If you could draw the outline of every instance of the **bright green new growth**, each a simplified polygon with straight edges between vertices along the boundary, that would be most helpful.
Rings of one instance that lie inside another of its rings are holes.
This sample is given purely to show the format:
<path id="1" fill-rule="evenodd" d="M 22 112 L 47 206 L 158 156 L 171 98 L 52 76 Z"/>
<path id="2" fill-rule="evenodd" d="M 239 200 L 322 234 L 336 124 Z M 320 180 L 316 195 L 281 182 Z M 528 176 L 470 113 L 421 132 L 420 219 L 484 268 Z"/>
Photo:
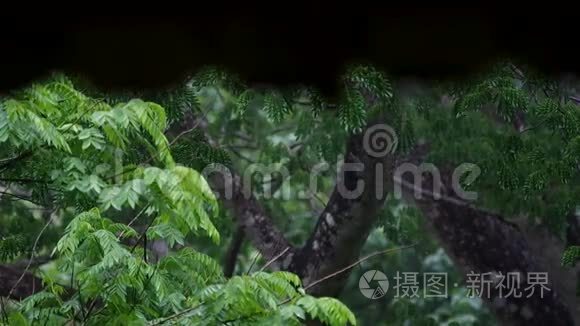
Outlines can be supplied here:
<path id="1" fill-rule="evenodd" d="M 484 77 L 461 85 L 439 85 L 410 99 L 398 95 L 395 85 L 384 75 L 365 65 L 351 68 L 343 77 L 344 92 L 338 103 L 329 103 L 310 88 L 290 90 L 255 90 L 217 69 L 208 69 L 197 75 L 189 86 L 154 102 L 132 99 L 119 103 L 88 97 L 62 76 L 32 87 L 2 102 L 0 109 L 0 176 L 2 180 L 28 180 L 32 184 L 20 190 L 19 186 L 27 182 L 14 181 L 17 190 L 29 193 L 28 202 L 13 206 L 5 218 L 6 230 L 0 230 L 0 259 L 9 261 L 28 252 L 37 234 L 43 232 L 37 247 L 55 248 L 56 261 L 43 271 L 45 290 L 11 306 L 8 324 L 25 325 L 31 320 L 60 325 L 74 319 L 88 324 L 113 323 L 133 325 L 171 323 L 203 325 L 227 324 L 298 324 L 303 318 L 317 318 L 333 326 L 356 322 L 352 313 L 336 299 L 306 296 L 297 277 L 287 272 L 261 272 L 225 278 L 216 259 L 184 246 L 193 239 L 207 238 L 218 244 L 221 232 L 217 200 L 199 172 L 209 163 L 231 164 L 232 160 L 221 150 L 209 145 L 201 132 L 195 130 L 173 144 L 165 135 L 171 123 L 182 120 L 188 108 L 203 116 L 201 108 L 206 97 L 215 97 L 221 106 L 212 113 L 208 132 L 220 136 L 222 145 L 245 146 L 225 130 L 241 130 L 253 135 L 258 149 L 250 153 L 264 163 L 287 163 L 293 174 L 287 181 L 297 190 L 304 190 L 310 181 L 305 169 L 323 161 L 334 165 L 338 156 L 344 154 L 344 144 L 351 133 L 360 131 L 379 112 L 386 113 L 387 122 L 398 135 L 397 155 L 411 152 L 419 140 L 428 140 L 431 150 L 427 161 L 443 167 L 469 162 L 482 168 L 481 177 L 463 188 L 481 194 L 477 205 L 500 212 L 507 217 L 522 215 L 548 226 L 557 235 L 563 237 L 567 217 L 578 205 L 578 158 L 580 154 L 580 111 L 559 86 L 507 65 L 500 65 Z M 400 202 L 388 203 L 380 222 L 388 239 L 396 243 L 418 232 L 416 222 L 405 214 L 393 215 L 390 210 Z M 163 238 L 174 251 L 157 261 L 140 243 Z M 566 267 L 575 264 L 580 256 L 577 246 L 567 249 L 561 261 Z M 277 213 L 290 205 L 274 198 L 263 205 Z M 38 204 L 53 208 L 46 217 L 32 214 L 26 210 Z M 298 148 L 301 156 L 288 155 L 288 145 Z M 289 126 L 292 130 L 286 138 L 276 135 Z M 441 103 L 442 95 L 453 99 L 448 106 Z M 331 172 L 321 184 L 328 191 Z M 519 117 L 524 116 L 523 131 L 517 125 Z M 286 232 L 301 240 L 298 232 Z M 15 191 L 3 196 L 22 196 Z M 64 235 L 57 226 L 66 228 Z"/>
<path id="2" fill-rule="evenodd" d="M 129 325 L 152 325 L 167 323 L 213 325 L 230 320 L 240 324 L 298 324 L 303 318 L 317 318 L 331 325 L 343 325 L 348 322 L 355 323 L 353 314 L 337 300 L 326 298 L 315 299 L 303 293 L 298 276 L 285 272 L 261 272 L 225 279 L 218 263 L 211 257 L 184 246 L 187 237 L 209 237 L 215 244 L 221 240 L 212 220 L 217 215 L 217 203 L 213 193 L 198 171 L 176 163 L 166 136 L 167 122 L 165 109 L 157 104 L 136 99 L 111 105 L 101 100 L 91 98 L 74 88 L 69 80 L 59 77 L 42 84 L 36 85 L 11 98 L 4 100 L 0 108 L 0 156 L 9 158 L 0 161 L 1 179 L 32 180 L 45 187 L 42 198 L 32 193 L 32 202 L 47 204 L 54 209 L 42 232 L 49 232 L 56 223 L 66 225 L 64 234 L 57 240 L 52 253 L 54 260 L 50 267 L 41 273 L 45 289 L 19 302 L 12 302 L 3 322 L 12 325 L 46 324 L 59 325 L 75 320 L 91 326 L 106 323 Z M 0 237 L 1 259 L 10 259 L 27 250 L 30 243 L 27 230 L 21 234 L 7 234 Z M 137 244 L 143 240 L 164 239 L 176 251 L 156 262 Z M 133 229 L 137 225 L 149 225 L 145 230 Z M 122 216 L 132 216 L 131 222 Z M 18 161 L 26 156 L 25 164 Z"/>

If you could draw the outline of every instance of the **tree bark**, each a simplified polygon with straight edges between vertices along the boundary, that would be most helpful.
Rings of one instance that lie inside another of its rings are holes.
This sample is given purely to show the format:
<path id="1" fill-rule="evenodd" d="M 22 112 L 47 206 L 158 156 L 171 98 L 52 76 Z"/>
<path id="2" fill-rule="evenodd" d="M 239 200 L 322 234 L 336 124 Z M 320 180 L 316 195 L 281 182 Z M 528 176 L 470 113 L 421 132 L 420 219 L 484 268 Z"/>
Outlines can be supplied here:
<path id="1" fill-rule="evenodd" d="M 243 227 L 237 227 L 233 236 L 228 251 L 225 258 L 223 270 L 224 276 L 229 278 L 234 274 L 238 255 L 244 241 L 245 234 Z"/>
<path id="2" fill-rule="evenodd" d="M 362 142 L 364 131 L 349 138 L 345 164 L 359 164 L 360 171 L 344 171 L 306 244 L 300 248 L 294 248 L 279 261 L 278 267 L 299 274 L 305 286 L 350 264 L 356 260 L 392 185 L 394 165 L 392 156 L 373 157 L 366 153 Z M 527 274 L 547 271 L 546 266 L 538 262 L 537 253 L 533 251 L 524 234 L 515 224 L 507 222 L 502 216 L 476 208 L 455 195 L 449 188 L 451 181 L 450 170 L 443 170 L 443 180 L 442 199 L 437 199 L 424 190 L 433 189 L 433 179 L 423 176 L 420 187 L 423 196 L 415 201 L 444 247 L 460 269 L 467 273 L 481 274 L 491 272 L 504 275 L 520 272 L 520 290 L 530 286 L 526 279 Z M 551 291 L 537 292 L 529 298 L 502 297 L 497 289 L 490 289 L 490 295 L 485 299 L 501 321 L 516 325 L 553 323 L 557 321 L 562 325 L 573 325 L 571 307 L 567 306 L 560 294 L 562 288 L 557 286 L 552 281 L 547 285 Z M 226 201 L 240 223 L 244 225 L 253 243 L 268 259 L 290 246 L 283 236 L 264 213 L 255 199 L 241 199 L 234 190 L 233 200 Z M 349 276 L 347 272 L 320 283 L 309 290 L 311 294 L 321 296 L 338 296 Z M 397 167 L 404 162 L 420 164 L 428 149 L 426 145 L 396 162 Z M 407 193 L 416 194 L 414 180 L 393 180 L 403 185 Z M 364 186 L 361 194 L 351 197 L 345 196 L 345 192 L 355 190 L 361 181 Z M 241 189 L 239 177 L 234 175 L 234 189 Z M 379 182 L 383 186 L 377 191 Z"/>
<path id="3" fill-rule="evenodd" d="M 394 159 L 392 154 L 387 152 L 381 155 L 368 155 L 364 137 L 364 133 L 370 133 L 370 129 L 366 128 L 363 132 L 351 136 L 348 142 L 344 161 L 347 168 L 343 168 L 341 175 L 326 206 L 320 215 L 314 230 L 305 245 L 300 249 L 291 265 L 290 269 L 301 277 L 305 286 L 312 282 L 339 270 L 355 262 L 381 210 L 392 183 L 390 176 L 392 172 Z M 339 295 L 349 276 L 350 272 L 345 272 L 312 287 L 309 292 L 314 295 L 335 296 Z M 357 169 L 353 172 L 350 168 Z"/>
<path id="4" fill-rule="evenodd" d="M 305 245 L 300 248 L 294 248 L 279 230 L 254 196 L 246 191 L 239 174 L 229 168 L 207 175 L 209 184 L 232 214 L 251 242 L 267 260 L 275 260 L 270 266 L 274 269 L 282 269 L 295 273 L 301 277 L 304 286 L 345 267 L 354 262 L 359 256 L 360 251 L 377 218 L 392 183 L 391 175 L 395 157 L 388 151 L 367 154 L 368 140 L 364 137 L 377 122 L 368 124 L 364 130 L 351 136 L 347 141 L 343 170 L 328 203 L 319 217 L 316 225 Z M 350 274 L 346 272 L 312 287 L 309 291 L 312 295 L 338 296 Z M 205 129 L 205 122 L 201 121 L 196 124 Z M 208 136 L 209 142 L 216 146 L 215 141 Z M 388 146 L 393 144 L 381 144 Z"/>
<path id="5" fill-rule="evenodd" d="M 508 222 L 500 215 L 477 208 L 460 197 L 452 187 L 451 168 L 439 169 L 443 186 L 435 189 L 432 175 L 424 174 L 418 184 L 407 176 L 395 180 L 409 195 L 422 212 L 428 223 L 448 254 L 467 277 L 471 273 L 473 278 L 478 275 L 486 275 L 495 282 L 488 286 L 479 282 L 480 287 L 483 291 L 482 298 L 504 324 L 515 325 L 575 325 L 571 311 L 572 307 L 566 304 L 560 293 L 562 288 L 556 285 L 548 271 L 550 266 L 543 265 L 538 258 L 541 254 L 533 249 L 525 235 L 516 224 Z M 510 290 L 498 288 L 498 281 L 510 273 L 518 273 L 520 282 L 519 286 L 521 297 L 507 295 Z M 548 273 L 548 290 L 541 292 L 538 285 L 532 293 L 523 291 L 532 285 L 528 280 L 529 273 Z M 418 162 L 418 157 L 413 157 L 410 161 Z"/>
<path id="6" fill-rule="evenodd" d="M 267 260 L 274 260 L 270 267 L 297 273 L 301 278 L 305 286 L 356 261 L 388 193 L 394 182 L 402 186 L 408 194 L 416 194 L 416 184 L 406 176 L 401 179 L 393 178 L 394 166 L 405 162 L 420 164 L 427 149 L 423 147 L 398 161 L 389 153 L 377 156 L 369 155 L 363 143 L 368 128 L 359 133 L 351 136 L 348 142 L 345 160 L 346 165 L 357 164 L 358 169 L 354 171 L 345 168 L 335 187 L 328 203 L 319 217 L 316 225 L 305 245 L 300 248 L 293 247 L 275 225 L 257 199 L 244 188 L 243 181 L 237 173 L 228 169 L 231 175 L 220 173 L 207 176 L 208 181 L 223 203 L 231 212 L 249 240 Z M 518 272 L 522 276 L 521 290 L 528 286 L 525 276 L 530 272 L 543 272 L 547 269 L 537 258 L 538 253 L 518 226 L 505 220 L 500 215 L 477 208 L 457 196 L 450 187 L 450 169 L 443 170 L 443 183 L 442 198 L 437 199 L 428 191 L 433 188 L 433 180 L 423 174 L 419 188 L 422 197 L 411 196 L 422 212 L 449 255 L 464 272 L 504 274 Z M 551 283 L 541 298 L 539 290 L 529 298 L 501 297 L 497 289 L 492 288 L 486 301 L 502 322 L 517 325 L 541 325 L 549 323 L 559 325 L 573 325 L 573 318 L 558 289 Z M 349 276 L 348 271 L 320 283 L 309 290 L 311 294 L 319 296 L 338 296 Z M 23 298 L 39 290 L 41 282 L 29 273 L 13 293 L 14 298 Z M 0 266 L 0 294 L 7 294 L 21 274 L 10 267 Z M 362 184 L 362 193 L 349 197 L 348 192 L 358 189 Z"/>
<path id="7" fill-rule="evenodd" d="M 245 188 L 240 176 L 229 168 L 226 172 L 221 171 L 208 174 L 207 179 L 211 187 L 217 194 L 222 202 L 232 213 L 239 227 L 243 228 L 246 235 L 251 242 L 260 252 L 266 260 L 277 258 L 275 262 L 271 265 L 274 268 L 287 267 L 290 263 L 295 251 L 294 247 L 289 243 L 280 230 L 276 227 L 259 202 L 251 193 L 244 190 Z M 283 255 L 279 256 L 284 251 Z"/>
<path id="8" fill-rule="evenodd" d="M 0 265 L 0 296 L 4 297 L 8 297 L 11 299 L 20 300 L 41 291 L 43 288 L 42 280 L 36 277 L 29 272 L 25 272 L 23 275 L 23 270 L 15 268 L 11 266 Z M 13 288 L 14 289 L 10 295 L 10 293 Z M 22 274 L 23 278 L 20 280 Z"/>

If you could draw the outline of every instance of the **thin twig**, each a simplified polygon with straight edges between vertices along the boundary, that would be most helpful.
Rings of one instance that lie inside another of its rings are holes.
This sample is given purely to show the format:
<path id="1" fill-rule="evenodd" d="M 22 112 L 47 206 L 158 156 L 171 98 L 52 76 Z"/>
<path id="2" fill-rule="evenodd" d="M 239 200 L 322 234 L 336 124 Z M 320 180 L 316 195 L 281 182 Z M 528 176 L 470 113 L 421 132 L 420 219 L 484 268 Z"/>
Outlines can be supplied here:
<path id="1" fill-rule="evenodd" d="M 580 104 L 580 97 L 572 96 L 573 95 L 569 96 L 569 99 L 577 103 L 578 104 Z"/>
<path id="2" fill-rule="evenodd" d="M 74 280 L 75 272 L 74 274 L 75 269 L 73 268 L 75 267 L 74 260 L 71 265 L 71 275 L 70 284 L 70 288 L 74 290 Z M 72 318 L 73 326 L 75 323 L 76 314 L 75 312 L 74 305 L 72 308 Z M 80 291 L 80 288 L 79 289 Z M 82 310 L 82 307 L 81 308 Z"/>
<path id="3" fill-rule="evenodd" d="M 22 153 L 13 157 L 2 159 L 0 159 L 0 164 L 4 164 L 15 160 L 19 158 L 22 154 Z"/>
<path id="4" fill-rule="evenodd" d="M 256 163 L 256 161 L 242 154 L 233 147 L 232 146 L 228 146 L 229 150 L 234 154 L 240 158 L 254 164 Z"/>
<path id="5" fill-rule="evenodd" d="M 130 252 L 133 253 L 136 248 L 141 240 L 142 240 L 148 230 L 152 225 L 156 219 L 157 218 L 153 218 L 142 233 L 141 233 L 139 237 L 134 244 L 131 249 Z M 148 248 L 144 248 L 145 252 L 147 249 Z"/>
<path id="6" fill-rule="evenodd" d="M 152 277 L 157 271 L 159 264 L 156 264 L 153 273 L 147 279 L 143 286 L 143 288 L 137 298 L 142 298 L 143 294 L 145 291 L 150 282 Z M 106 305 L 103 305 L 101 308 L 94 313 L 95 316 L 100 314 L 106 307 Z M 133 302 L 131 306 L 131 311 L 130 309 L 129 313 L 133 312 L 136 307 L 137 302 Z"/>
<path id="7" fill-rule="evenodd" d="M 87 107 L 76 119 L 76 120 L 71 123 L 67 128 L 63 130 L 63 133 L 66 133 L 68 131 L 75 125 L 91 110 L 99 104 L 105 102 L 105 99 L 103 98 L 97 98 L 99 99 L 94 99 L 94 103 L 90 106 Z"/>
<path id="8" fill-rule="evenodd" d="M 39 256 L 34 259 L 31 264 L 31 267 L 35 267 L 48 263 L 51 259 L 51 257 L 47 255 L 43 255 L 45 256 Z M 24 269 L 28 263 L 28 260 L 23 260 L 10 264 L 9 266 L 18 270 Z"/>
<path id="9" fill-rule="evenodd" d="M 220 321 L 221 324 L 226 326 L 233 322 L 238 322 L 246 320 L 257 317 L 264 313 L 253 313 L 248 315 L 247 315 L 233 319 L 231 319 L 224 321 Z"/>
<path id="10" fill-rule="evenodd" d="M 309 193 L 322 204 L 323 207 L 327 206 L 326 205 L 326 204 L 320 197 L 317 193 L 310 190 L 309 189 Z M 299 166 L 302 170 L 307 171 L 309 170 L 304 164 L 301 159 L 301 157 L 297 157 L 297 159 Z"/>
<path id="11" fill-rule="evenodd" d="M 97 298 L 95 298 L 90 304 L 86 314 L 84 316 L 83 321 L 87 321 L 91 313 L 95 307 L 96 301 L 97 303 Z M 150 206 L 148 205 L 144 206 L 141 210 L 127 225 L 129 228 L 145 211 Z M 137 240 L 131 249 L 132 254 L 139 243 L 139 242 L 143 236 L 144 233 L 141 233 L 141 235 Z M 147 232 L 147 230 L 151 225 L 155 219 L 153 219 L 149 224 L 145 230 L 144 232 Z M 125 234 L 125 231 L 124 231 L 116 238 L 119 239 Z M 98 311 L 99 313 L 102 309 Z M 144 249 L 147 250 L 147 248 Z"/>
<path id="12" fill-rule="evenodd" d="M 339 270 L 324 277 L 315 281 L 304 288 L 304 292 L 316 285 L 340 274 L 356 266 L 365 261 L 378 255 L 380 255 L 409 248 L 416 246 L 418 244 L 414 244 L 410 245 L 381 251 L 375 252 L 362 258 L 340 270 Z M 251 314 L 239 318 L 228 320 L 221 323 L 226 325 L 232 322 L 246 319 L 251 318 L 258 314 Z M 293 296 L 279 303 L 278 306 L 283 305 L 293 300 L 297 296 Z"/>
<path id="13" fill-rule="evenodd" d="M 414 247 L 418 244 L 413 244 L 396 248 L 388 249 L 381 251 L 375 252 L 364 257 L 360 259 L 354 263 L 338 271 L 328 275 L 310 284 L 304 288 L 305 291 L 318 284 L 328 279 L 336 276 L 354 267 L 367 260 L 376 256 L 385 254 L 410 248 Z"/>
<path id="14" fill-rule="evenodd" d="M 97 295 L 92 301 L 88 309 L 84 319 L 84 324 L 88 320 L 92 312 L 96 305 L 97 301 L 99 297 Z M 102 289 L 102 292 L 106 292 L 109 288 L 115 284 L 113 283 L 105 283 Z M 100 312 L 102 309 L 98 311 Z"/>
<path id="15" fill-rule="evenodd" d="M 258 147 L 253 145 L 250 145 L 244 144 L 242 145 L 229 145 L 228 147 L 233 149 L 240 150 L 258 150 Z"/>
<path id="16" fill-rule="evenodd" d="M 143 259 L 145 263 L 148 263 L 147 254 L 147 236 L 145 231 L 143 234 L 143 248 L 144 246 L 143 255 Z"/>
<path id="17" fill-rule="evenodd" d="M 509 65 L 512 71 L 517 74 L 519 78 L 523 80 L 525 79 L 525 75 L 524 74 L 518 67 L 511 63 Z"/>
<path id="18" fill-rule="evenodd" d="M 92 312 L 95 307 L 98 297 L 98 296 L 94 298 L 88 308 L 83 320 L 83 323 L 86 323 L 88 320 Z M 105 289 L 107 288 L 103 288 L 103 291 L 107 290 Z"/>
<path id="19" fill-rule="evenodd" d="M 129 228 L 146 210 L 147 209 L 148 209 L 150 205 L 146 205 L 127 225 Z M 122 237 L 124 234 L 124 232 L 123 231 L 119 237 Z"/>
<path id="20" fill-rule="evenodd" d="M 309 191 L 313 197 L 319 201 L 322 205 L 324 208 L 327 205 L 316 192 Z"/>
<path id="21" fill-rule="evenodd" d="M 456 198 L 446 195 L 442 192 L 437 192 L 425 189 L 422 187 L 411 183 L 406 181 L 399 177 L 394 177 L 393 180 L 396 183 L 403 186 L 409 191 L 413 191 L 416 193 L 420 193 L 424 195 L 428 196 L 437 200 L 440 200 L 460 206 L 469 206 L 469 203 Z"/>
<path id="22" fill-rule="evenodd" d="M 5 195 L 7 195 L 15 198 L 21 200 L 27 201 L 38 206 L 43 206 L 43 205 L 39 203 L 32 200 L 33 199 L 28 198 L 18 195 L 4 191 L 0 191 L 0 194 Z"/>
<path id="23" fill-rule="evenodd" d="M 8 297 L 11 297 L 12 294 L 16 288 L 20 283 L 29 269 L 32 263 L 35 254 L 36 248 L 41 237 L 48 227 L 52 222 L 54 218 L 54 209 L 52 213 L 51 211 L 51 216 L 40 232 L 37 236 L 33 245 L 30 259 L 26 267 L 17 281 L 13 286 L 9 292 Z"/>
<path id="24" fill-rule="evenodd" d="M 289 131 L 295 129 L 295 127 L 293 126 L 283 126 L 276 128 L 271 131 L 270 133 L 272 134 L 282 132 Z"/>
<path id="25" fill-rule="evenodd" d="M 252 139 L 252 138 L 240 132 L 237 132 L 233 135 L 240 139 L 250 142 L 254 141 Z"/>
<path id="26" fill-rule="evenodd" d="M 203 305 L 205 303 L 200 303 L 200 304 L 182 311 L 173 315 L 167 317 L 155 323 L 150 324 L 148 324 L 152 326 L 164 324 L 164 323 L 193 311 L 197 309 Z"/>
<path id="27" fill-rule="evenodd" d="M 179 134 L 170 142 L 169 142 L 168 146 L 160 151 L 155 155 L 152 156 L 147 160 L 143 163 L 146 165 L 150 163 L 155 159 L 159 158 L 161 154 L 165 151 L 170 151 L 170 149 L 179 139 L 185 135 L 194 131 L 199 125 L 201 121 L 202 120 L 198 120 L 192 127 L 188 129 L 183 131 Z M 120 176 L 133 171 L 137 169 L 137 167 L 134 167 L 126 171 L 123 171 L 115 175 L 113 175 L 107 178 L 108 179 L 113 179 Z M 207 111 L 202 113 L 204 118 L 207 114 Z"/>
<path id="28" fill-rule="evenodd" d="M 227 252 L 224 263 L 223 271 L 225 276 L 229 278 L 233 276 L 235 270 L 237 258 L 240 250 L 244 241 L 245 235 L 244 229 L 241 225 L 237 227 L 232 239 L 229 250 Z"/>
<path id="29" fill-rule="evenodd" d="M 306 291 L 314 286 L 349 270 L 363 262 L 367 260 L 376 256 L 385 254 L 406 249 L 416 246 L 416 243 L 410 245 L 394 248 L 384 250 L 372 253 L 341 269 L 324 277 L 313 282 L 304 288 L 304 291 Z M 288 299 L 278 304 L 278 306 L 282 305 L 291 301 L 294 298 L 288 298 Z"/>
<path id="30" fill-rule="evenodd" d="M 197 122 L 193 127 L 186 130 L 177 135 L 169 144 L 169 147 L 173 146 L 177 141 L 178 140 L 185 135 L 192 132 L 192 131 L 196 129 L 199 124 L 199 122 Z"/>
<path id="31" fill-rule="evenodd" d="M 251 264 L 246 272 L 246 275 L 249 275 L 260 254 L 259 250 L 254 256 L 254 257 Z"/>
<path id="32" fill-rule="evenodd" d="M 280 254 L 277 255 L 265 264 L 260 270 L 260 272 L 262 272 L 270 265 L 278 259 L 283 255 L 289 250 L 291 249 L 291 247 L 287 247 L 287 248 L 283 250 Z"/>
<path id="33" fill-rule="evenodd" d="M 8 315 L 5 307 L 7 299 L 1 296 L 0 297 L 0 304 L 1 310 L 5 323 L 8 323 Z"/>
<path id="34" fill-rule="evenodd" d="M 84 305 L 81 293 L 81 287 L 80 283 L 77 282 L 78 292 L 77 290 L 80 306 L 80 310 L 83 320 L 87 319 L 86 318 L 84 307 Z M 76 319 L 76 316 L 75 317 Z"/>
<path id="35" fill-rule="evenodd" d="M 15 163 L 20 160 L 28 157 L 32 155 L 34 153 L 31 151 L 26 151 L 14 157 L 6 159 L 0 160 L 1 165 L 0 166 L 0 171 L 3 171 Z"/>
<path id="36" fill-rule="evenodd" d="M 42 183 L 47 184 L 50 182 L 47 180 L 34 179 L 22 178 L 0 178 L 0 181 L 4 182 L 8 182 L 27 183 Z"/>
<path id="37" fill-rule="evenodd" d="M 0 172 L 6 170 L 9 166 L 22 159 L 33 155 L 34 151 L 29 150 L 22 153 L 12 158 L 0 160 L 1 165 L 0 168 Z M 70 130 L 83 116 L 91 110 L 98 104 L 105 101 L 102 99 L 95 99 L 95 103 L 93 105 L 86 107 L 88 108 L 81 113 L 74 122 L 70 124 L 67 128 L 62 131 L 63 134 Z M 50 123 L 54 125 L 51 121 Z M 39 149 L 43 147 L 41 146 Z"/>
<path id="38" fill-rule="evenodd" d="M 542 121 L 536 125 L 526 128 L 521 131 L 520 130 L 520 134 L 522 134 L 529 131 L 533 130 L 543 125 L 548 119 L 546 119 Z"/>
<path id="39" fill-rule="evenodd" d="M 304 288 L 305 291 L 317 284 L 342 273 L 371 258 L 375 256 L 384 254 L 405 249 L 413 247 L 418 244 L 413 244 L 411 245 L 389 249 L 373 253 L 364 257 L 360 259 L 354 263 L 338 271 L 328 275 L 312 283 Z M 188 313 L 201 307 L 204 303 L 197 304 L 198 305 L 175 314 L 168 317 L 156 323 L 150 324 L 151 326 L 160 325 L 166 322 L 184 315 Z M 289 302 L 294 298 L 289 298 L 277 305 L 280 306 Z M 290 249 L 289 247 L 277 256 L 280 256 Z M 253 317 L 253 315 L 241 317 L 245 319 Z M 230 320 L 221 323 L 228 323 L 236 320 Z M 274 260 L 279 257 L 275 257 Z"/>

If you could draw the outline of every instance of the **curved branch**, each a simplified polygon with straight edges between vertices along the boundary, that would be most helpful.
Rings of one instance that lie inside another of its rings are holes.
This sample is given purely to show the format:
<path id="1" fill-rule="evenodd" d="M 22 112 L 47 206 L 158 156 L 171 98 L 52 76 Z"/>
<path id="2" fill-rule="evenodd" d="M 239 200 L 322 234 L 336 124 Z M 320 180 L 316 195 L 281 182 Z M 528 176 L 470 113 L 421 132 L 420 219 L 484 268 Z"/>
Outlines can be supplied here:
<path id="1" fill-rule="evenodd" d="M 293 248 L 282 233 L 275 225 L 256 198 L 252 194 L 248 194 L 244 189 L 240 176 L 228 170 L 229 175 L 225 174 L 220 175 L 216 174 L 209 175 L 207 179 L 212 189 L 217 193 L 219 198 L 227 209 L 231 211 L 239 226 L 243 228 L 246 235 L 254 246 L 260 251 L 264 258 L 268 260 L 272 259 L 278 255 L 288 247 Z M 286 256 L 274 264 L 275 268 L 288 265 L 294 250 L 292 249 L 287 251 Z"/>
<path id="2" fill-rule="evenodd" d="M 282 259 L 276 261 L 272 267 L 275 268 L 287 267 L 294 254 L 294 248 L 287 240 L 283 234 L 274 224 L 272 220 L 266 213 L 264 209 L 252 193 L 248 191 L 244 185 L 241 177 L 230 167 L 219 166 L 217 170 L 211 170 L 211 165 L 208 170 L 204 170 L 205 177 L 212 189 L 226 208 L 230 211 L 236 220 L 238 227 L 243 228 L 246 236 L 251 242 L 260 252 L 265 259 L 270 260 L 279 255 L 287 248 L 292 248 L 283 255 Z M 205 131 L 207 128 L 207 121 L 202 117 L 195 119 L 191 118 L 183 123 L 190 126 L 181 126 L 186 128 L 191 129 L 191 125 L 198 127 Z M 218 146 L 215 142 L 206 131 L 206 137 L 212 146 Z"/>
<path id="3" fill-rule="evenodd" d="M 392 181 L 389 176 L 392 172 L 394 161 L 393 156 L 390 152 L 375 158 L 365 151 L 364 136 L 375 123 L 371 123 L 361 133 L 350 136 L 347 146 L 347 153 L 341 174 L 326 206 L 319 217 L 315 228 L 306 244 L 297 255 L 289 269 L 301 276 L 305 286 L 318 279 L 348 265 L 357 259 L 364 244 L 382 208 Z M 342 289 L 350 273 L 346 272 L 326 282 L 315 286 L 311 290 L 313 295 L 337 296 Z"/>
<path id="4" fill-rule="evenodd" d="M 0 265 L 0 297 L 7 297 L 11 299 L 20 300 L 25 298 L 43 289 L 43 285 L 42 280 L 36 277 L 32 273 L 9 266 Z"/>
<path id="5" fill-rule="evenodd" d="M 530 273 L 548 273 L 548 282 L 547 286 L 550 290 L 542 293 L 537 289 L 530 295 L 524 294 L 519 297 L 505 295 L 509 290 L 504 289 L 503 296 L 500 288 L 494 283 L 489 288 L 489 292 L 484 288 L 482 298 L 495 313 L 498 318 L 507 324 L 522 325 L 574 325 L 571 310 L 562 295 L 562 288 L 558 286 L 559 280 L 549 279 L 555 275 L 550 273 L 550 266 L 541 263 L 542 252 L 529 243 L 526 234 L 516 224 L 506 221 L 501 215 L 478 208 L 462 199 L 451 186 L 451 169 L 443 168 L 439 170 L 442 179 L 436 190 L 432 174 L 423 174 L 419 181 L 410 179 L 408 175 L 395 179 L 421 211 L 435 234 L 448 254 L 467 277 L 470 272 L 476 275 L 489 275 L 501 278 L 511 274 L 518 273 L 521 282 L 518 287 L 522 291 L 532 285 L 527 278 Z M 421 159 L 419 155 L 411 160 Z"/>
<path id="6" fill-rule="evenodd" d="M 232 276 L 235 270 L 238 255 L 243 243 L 245 235 L 244 231 L 242 227 L 237 227 L 231 241 L 230 246 L 226 255 L 224 263 L 223 271 L 224 275 L 228 278 Z"/>

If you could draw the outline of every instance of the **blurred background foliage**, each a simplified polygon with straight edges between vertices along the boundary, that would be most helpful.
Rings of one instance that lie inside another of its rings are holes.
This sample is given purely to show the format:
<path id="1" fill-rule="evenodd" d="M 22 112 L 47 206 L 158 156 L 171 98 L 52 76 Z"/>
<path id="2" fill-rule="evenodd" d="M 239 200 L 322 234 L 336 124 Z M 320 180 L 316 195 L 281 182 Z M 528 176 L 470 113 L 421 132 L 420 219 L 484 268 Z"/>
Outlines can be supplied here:
<path id="1" fill-rule="evenodd" d="M 276 224 L 293 244 L 300 245 L 306 241 L 333 189 L 349 132 L 357 129 L 378 110 L 386 110 L 390 122 L 397 132 L 400 152 L 407 152 L 418 142 L 428 139 L 432 148 L 428 161 L 437 164 L 457 165 L 468 161 L 482 168 L 482 177 L 468 187 L 481 194 L 481 206 L 498 210 L 509 217 L 523 215 L 546 226 L 562 239 L 566 229 L 565 216 L 575 208 L 579 194 L 577 165 L 580 115 L 572 102 L 560 101 L 563 92 L 573 92 L 571 88 L 554 88 L 554 93 L 537 93 L 538 89 L 550 89 L 551 83 L 533 75 L 523 77 L 502 65 L 481 79 L 460 85 L 438 85 L 428 88 L 414 84 L 386 83 L 371 70 L 352 70 L 347 81 L 364 80 L 384 105 L 378 108 L 362 108 L 359 94 L 347 95 L 341 105 L 330 106 L 313 90 L 307 87 L 281 90 L 247 88 L 242 82 L 217 70 L 209 69 L 172 93 L 103 95 L 88 87 L 82 91 L 107 101 L 125 100 L 136 97 L 159 103 L 167 110 L 169 139 L 175 139 L 185 125 L 201 118 L 205 124 L 203 132 L 194 130 L 174 143 L 171 150 L 175 161 L 200 171 L 214 163 L 223 164 L 240 172 L 252 178 L 252 189 Z M 468 298 L 461 273 L 453 265 L 416 210 L 391 197 L 387 202 L 374 230 L 367 240 L 361 256 L 377 251 L 413 244 L 414 247 L 366 260 L 355 268 L 340 298 L 353 311 L 361 325 L 494 325 L 494 318 L 478 298 Z M 0 202 L 0 261 L 11 264 L 29 256 L 29 246 L 51 212 L 28 201 L 12 200 L 3 196 Z M 422 276 L 426 271 L 447 273 L 448 298 L 396 298 L 393 288 L 395 274 L 404 272 L 418 272 L 418 292 L 422 293 Z M 228 211 L 222 208 L 213 222 L 223 240 L 218 246 L 207 237 L 187 237 L 188 245 L 222 262 L 226 261 L 237 228 Z M 48 228 L 38 245 L 46 255 L 59 237 L 63 226 L 77 213 L 93 205 L 88 197 L 61 198 L 76 208 L 60 212 L 59 222 Z M 359 278 L 369 269 L 386 273 L 391 285 L 384 297 L 374 300 L 364 297 L 359 290 Z M 243 241 L 237 256 L 234 273 L 239 275 L 266 263 L 248 241 Z M 147 150 L 135 147 L 123 152 L 124 164 L 147 161 Z M 31 202 L 53 200 L 44 196 L 48 191 L 38 186 L 30 194 Z M 513 128 L 519 109 L 527 114 L 526 131 Z M 129 221 L 136 213 L 128 209 L 120 214 L 119 220 Z M 311 171 L 316 168 L 320 170 L 312 187 Z M 441 100 L 446 96 L 455 96 L 451 104 Z M 0 148 L 0 158 L 13 156 Z M 51 168 L 38 161 L 39 171 Z M 19 178 L 26 177 L 26 171 L 15 171 Z M 496 104 L 492 109 L 485 107 L 488 103 Z"/>

